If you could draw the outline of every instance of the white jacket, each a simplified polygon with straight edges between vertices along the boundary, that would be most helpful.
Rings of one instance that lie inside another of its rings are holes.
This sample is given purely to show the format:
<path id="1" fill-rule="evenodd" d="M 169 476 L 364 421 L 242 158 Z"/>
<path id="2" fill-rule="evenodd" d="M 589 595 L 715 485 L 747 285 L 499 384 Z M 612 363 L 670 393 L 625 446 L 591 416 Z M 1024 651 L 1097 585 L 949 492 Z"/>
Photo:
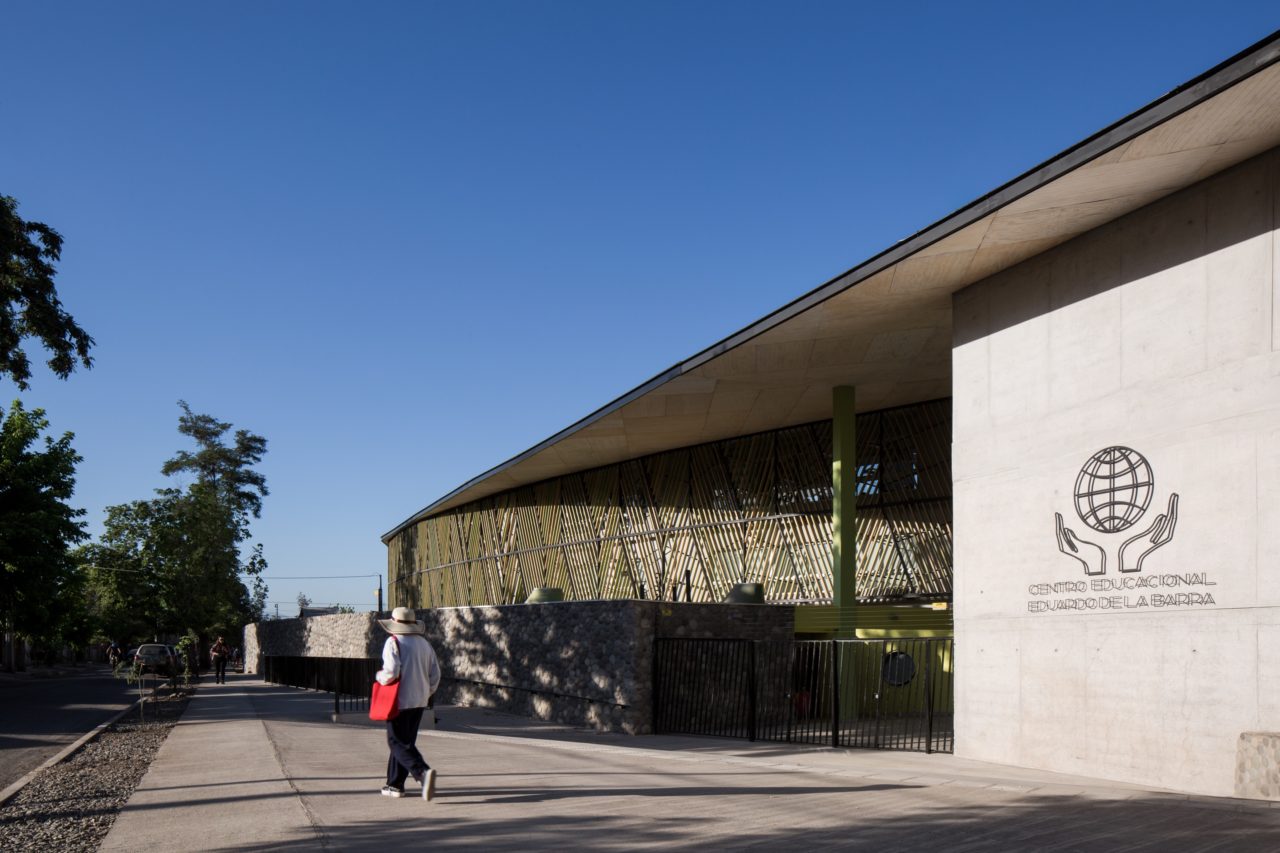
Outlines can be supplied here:
<path id="1" fill-rule="evenodd" d="M 380 683 L 387 685 L 399 678 L 401 683 L 398 693 L 398 708 L 403 709 L 426 707 L 431 696 L 439 686 L 441 672 L 437 657 L 430 643 L 421 634 L 389 636 L 384 646 L 382 656 L 383 666 L 375 676 Z"/>

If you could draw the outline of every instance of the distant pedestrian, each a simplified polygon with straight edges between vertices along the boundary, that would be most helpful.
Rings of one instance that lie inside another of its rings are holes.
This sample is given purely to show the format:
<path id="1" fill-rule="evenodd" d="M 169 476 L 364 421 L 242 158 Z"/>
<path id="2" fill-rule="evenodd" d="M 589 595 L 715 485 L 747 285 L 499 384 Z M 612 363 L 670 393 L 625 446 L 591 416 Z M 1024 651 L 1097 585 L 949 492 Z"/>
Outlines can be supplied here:
<path id="1" fill-rule="evenodd" d="M 225 684 L 227 661 L 230 652 L 231 651 L 220 635 L 210 650 L 210 654 L 215 671 L 215 683 Z"/>
<path id="2" fill-rule="evenodd" d="M 416 739 L 423 714 L 440 683 L 441 673 L 437 657 L 432 647 L 425 637 L 425 625 L 417 620 L 415 612 L 409 608 L 399 607 L 394 609 L 391 620 L 379 620 L 380 625 L 391 635 L 385 642 L 382 655 L 383 667 L 375 675 L 380 684 L 389 685 L 399 679 L 398 702 L 399 714 L 387 722 L 387 738 L 390 752 L 387 771 L 387 783 L 380 792 L 386 797 L 403 797 L 405 780 L 411 775 L 422 785 L 422 799 L 433 799 L 437 772 L 429 766 L 416 746 Z"/>

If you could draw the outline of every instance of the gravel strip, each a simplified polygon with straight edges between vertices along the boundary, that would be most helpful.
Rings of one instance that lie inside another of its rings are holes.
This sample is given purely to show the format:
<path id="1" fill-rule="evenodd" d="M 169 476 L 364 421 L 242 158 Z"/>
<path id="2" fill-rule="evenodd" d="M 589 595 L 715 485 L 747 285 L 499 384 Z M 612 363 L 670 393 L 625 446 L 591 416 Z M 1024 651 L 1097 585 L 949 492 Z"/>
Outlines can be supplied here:
<path id="1" fill-rule="evenodd" d="M 0 846 L 6 851 L 94 851 L 100 846 L 119 812 L 141 780 L 159 748 L 187 706 L 188 696 L 180 694 L 146 702 L 146 721 L 140 724 L 136 708 L 64 761 L 41 772 L 0 810 Z"/>

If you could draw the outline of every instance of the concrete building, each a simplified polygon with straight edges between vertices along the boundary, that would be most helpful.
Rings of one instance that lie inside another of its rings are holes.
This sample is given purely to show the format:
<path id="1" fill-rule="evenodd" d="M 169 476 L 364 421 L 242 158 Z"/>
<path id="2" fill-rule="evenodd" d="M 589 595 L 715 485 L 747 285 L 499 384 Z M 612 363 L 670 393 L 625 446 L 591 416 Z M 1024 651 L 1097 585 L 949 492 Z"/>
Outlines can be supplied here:
<path id="1" fill-rule="evenodd" d="M 770 599 L 796 603 L 796 631 L 844 637 L 897 625 L 928 633 L 955 629 L 955 750 L 967 757 L 1212 794 L 1244 793 L 1236 774 L 1276 742 L 1250 732 L 1280 732 L 1280 243 L 1280 40 L 1277 34 L 737 333 L 682 362 L 539 444 L 438 499 L 387 533 L 391 603 L 422 606 L 519 602 L 535 585 L 561 586 L 571 598 L 624 597 L 715 601 L 739 580 L 764 583 Z"/>

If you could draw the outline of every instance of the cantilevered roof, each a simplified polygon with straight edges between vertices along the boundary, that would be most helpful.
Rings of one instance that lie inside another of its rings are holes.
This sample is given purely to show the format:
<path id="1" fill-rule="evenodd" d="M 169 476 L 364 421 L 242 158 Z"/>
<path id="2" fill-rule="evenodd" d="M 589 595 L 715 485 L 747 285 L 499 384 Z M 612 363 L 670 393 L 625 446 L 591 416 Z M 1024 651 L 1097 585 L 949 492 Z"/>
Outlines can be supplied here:
<path id="1" fill-rule="evenodd" d="M 666 450 L 830 417 L 833 386 L 856 385 L 858 409 L 866 411 L 946 396 L 951 393 L 951 294 L 962 288 L 1280 144 L 1280 36 L 1279 32 L 944 218 L 730 336 L 679 363 L 538 444 L 465 483 L 414 514 L 382 537 L 384 542 L 413 522 L 468 502 L 545 479 Z"/>

